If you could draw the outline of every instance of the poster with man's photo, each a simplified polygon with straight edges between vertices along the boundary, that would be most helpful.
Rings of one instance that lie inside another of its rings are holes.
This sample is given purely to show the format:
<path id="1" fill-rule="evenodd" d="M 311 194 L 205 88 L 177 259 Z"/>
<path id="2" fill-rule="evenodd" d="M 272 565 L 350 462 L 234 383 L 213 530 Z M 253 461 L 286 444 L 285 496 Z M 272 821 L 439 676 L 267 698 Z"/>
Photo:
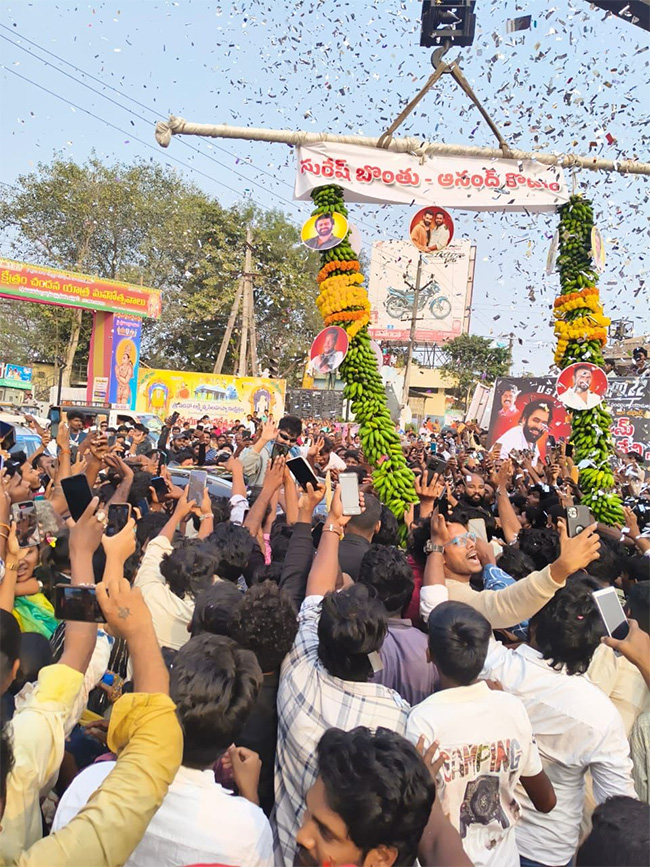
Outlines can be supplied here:
<path id="1" fill-rule="evenodd" d="M 556 396 L 556 377 L 520 378 L 497 379 L 495 389 L 488 439 L 488 448 L 499 442 L 501 446 L 501 458 L 507 457 L 513 450 L 521 454 L 528 452 L 534 461 L 539 458 L 544 461 L 549 445 L 568 439 L 570 432 L 570 416 L 566 408 Z"/>
<path id="2" fill-rule="evenodd" d="M 571 415 L 556 395 L 556 377 L 535 378 L 505 378 L 496 380 L 494 397 L 488 435 L 488 448 L 500 442 L 502 458 L 507 457 L 513 449 L 517 452 L 529 452 L 532 458 L 545 459 L 549 446 L 569 439 L 571 431 Z M 623 452 L 634 451 L 650 460 L 650 380 L 639 378 L 608 378 L 605 400 L 613 415 L 612 433 L 617 449 Z"/>

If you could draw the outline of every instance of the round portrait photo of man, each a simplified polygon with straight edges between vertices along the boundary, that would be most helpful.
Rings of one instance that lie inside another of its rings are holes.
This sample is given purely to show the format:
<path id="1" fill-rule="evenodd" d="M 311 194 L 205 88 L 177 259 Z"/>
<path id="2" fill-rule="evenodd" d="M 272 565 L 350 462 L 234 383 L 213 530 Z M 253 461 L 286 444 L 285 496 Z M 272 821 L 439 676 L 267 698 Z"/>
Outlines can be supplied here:
<path id="1" fill-rule="evenodd" d="M 433 206 L 421 209 L 412 218 L 410 226 L 410 239 L 419 251 L 423 253 L 434 253 L 447 247 L 453 237 L 454 227 L 453 220 L 447 211 L 439 207 Z"/>
<path id="2" fill-rule="evenodd" d="M 302 227 L 301 236 L 302 243 L 311 250 L 324 251 L 334 248 L 344 240 L 348 231 L 348 220 L 340 213 L 328 213 L 314 216 L 307 220 Z"/>
<path id="3" fill-rule="evenodd" d="M 337 370 L 347 353 L 349 344 L 348 336 L 343 328 L 336 326 L 331 326 L 322 330 L 313 341 L 310 352 L 310 369 L 313 376 L 324 376 Z"/>
<path id="4" fill-rule="evenodd" d="M 565 406 L 573 410 L 591 409 L 599 405 L 604 398 L 608 383 L 605 372 L 596 365 L 586 362 L 578 362 L 564 369 L 558 378 L 556 388 L 558 398 Z"/>

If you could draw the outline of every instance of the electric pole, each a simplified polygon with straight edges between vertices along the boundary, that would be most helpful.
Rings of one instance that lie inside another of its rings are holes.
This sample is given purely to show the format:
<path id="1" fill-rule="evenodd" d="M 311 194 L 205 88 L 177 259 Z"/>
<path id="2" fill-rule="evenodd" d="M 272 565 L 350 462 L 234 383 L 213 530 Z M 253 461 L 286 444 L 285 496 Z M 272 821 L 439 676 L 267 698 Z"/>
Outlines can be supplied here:
<path id="1" fill-rule="evenodd" d="M 248 225 L 246 233 L 246 247 L 244 267 L 244 271 L 239 281 L 231 310 L 214 368 L 212 373 L 221 374 L 241 305 L 242 307 L 240 339 L 237 353 L 238 359 L 234 373 L 240 377 L 247 375 L 247 356 L 250 351 L 251 375 L 256 376 L 258 372 L 257 346 L 254 309 L 254 297 L 252 263 L 252 229 Z"/>

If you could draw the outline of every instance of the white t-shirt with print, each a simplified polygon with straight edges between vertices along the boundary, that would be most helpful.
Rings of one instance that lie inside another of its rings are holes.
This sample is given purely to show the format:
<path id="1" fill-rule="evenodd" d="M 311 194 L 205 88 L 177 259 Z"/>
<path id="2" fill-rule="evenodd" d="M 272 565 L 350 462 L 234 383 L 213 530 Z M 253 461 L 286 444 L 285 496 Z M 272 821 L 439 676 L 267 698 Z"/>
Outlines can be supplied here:
<path id="1" fill-rule="evenodd" d="M 475 867 L 520 867 L 514 829 L 521 812 L 514 794 L 520 776 L 534 776 L 542 771 L 542 765 L 526 710 L 519 699 L 504 692 L 491 690 L 484 681 L 472 685 L 439 691 L 412 709 L 408 717 L 406 737 L 415 744 L 422 734 L 427 747 L 435 740 L 439 741 L 444 761 L 439 777 L 438 791 L 443 811 L 460 834 L 464 849 Z"/>

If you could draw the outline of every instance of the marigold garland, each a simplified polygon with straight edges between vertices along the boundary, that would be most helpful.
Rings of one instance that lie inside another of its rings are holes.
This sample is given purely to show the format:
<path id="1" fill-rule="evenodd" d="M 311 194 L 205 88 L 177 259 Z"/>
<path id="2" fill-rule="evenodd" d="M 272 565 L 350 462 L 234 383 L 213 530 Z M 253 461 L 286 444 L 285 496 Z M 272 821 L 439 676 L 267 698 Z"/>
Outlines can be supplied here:
<path id="1" fill-rule="evenodd" d="M 341 325 L 349 336 L 349 350 L 339 369 L 339 374 L 345 383 L 344 397 L 350 400 L 355 419 L 360 425 L 359 433 L 365 458 L 373 468 L 373 487 L 379 498 L 393 513 L 399 522 L 401 540 L 405 541 L 407 530 L 404 521 L 405 510 L 418 499 L 414 487 L 414 475 L 406 464 L 400 441 L 387 406 L 386 394 L 367 330 L 370 319 L 370 305 L 357 256 L 350 246 L 348 236 L 332 250 L 320 252 L 322 266 L 317 277 L 320 290 L 317 300 L 317 305 L 326 325 Z M 311 194 L 316 207 L 312 214 L 337 213 L 347 216 L 342 188 L 331 184 L 314 189 Z"/>

